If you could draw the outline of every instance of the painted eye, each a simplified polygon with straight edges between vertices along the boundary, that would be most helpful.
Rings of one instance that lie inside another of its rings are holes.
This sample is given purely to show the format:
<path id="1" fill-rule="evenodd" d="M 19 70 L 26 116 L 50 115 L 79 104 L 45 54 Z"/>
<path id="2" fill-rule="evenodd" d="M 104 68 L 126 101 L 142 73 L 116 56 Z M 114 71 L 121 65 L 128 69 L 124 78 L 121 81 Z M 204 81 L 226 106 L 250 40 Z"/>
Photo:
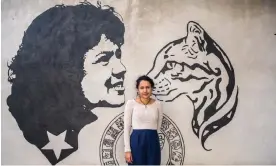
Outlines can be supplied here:
<path id="1" fill-rule="evenodd" d="M 173 69 L 176 64 L 175 62 L 168 62 L 167 61 L 166 66 L 168 69 Z"/>

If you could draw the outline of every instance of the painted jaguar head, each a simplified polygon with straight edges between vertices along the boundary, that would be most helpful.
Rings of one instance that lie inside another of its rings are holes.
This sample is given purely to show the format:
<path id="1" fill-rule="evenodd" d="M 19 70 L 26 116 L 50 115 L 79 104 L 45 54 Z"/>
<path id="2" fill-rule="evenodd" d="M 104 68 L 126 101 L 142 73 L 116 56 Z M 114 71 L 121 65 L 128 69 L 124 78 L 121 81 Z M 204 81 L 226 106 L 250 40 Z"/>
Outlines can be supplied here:
<path id="1" fill-rule="evenodd" d="M 155 80 L 155 88 L 153 93 L 160 101 L 171 102 L 182 95 L 186 95 L 192 102 L 194 106 L 194 113 L 191 123 L 194 133 L 201 141 L 202 146 L 206 151 L 211 149 L 206 149 L 204 144 L 207 138 L 212 134 L 229 123 L 232 119 L 235 113 L 238 99 L 238 88 L 235 79 L 234 70 L 225 52 L 220 47 L 207 33 L 198 23 L 191 21 L 187 25 L 187 35 L 184 37 L 170 42 L 159 51 L 154 61 L 154 63 L 147 75 Z"/>

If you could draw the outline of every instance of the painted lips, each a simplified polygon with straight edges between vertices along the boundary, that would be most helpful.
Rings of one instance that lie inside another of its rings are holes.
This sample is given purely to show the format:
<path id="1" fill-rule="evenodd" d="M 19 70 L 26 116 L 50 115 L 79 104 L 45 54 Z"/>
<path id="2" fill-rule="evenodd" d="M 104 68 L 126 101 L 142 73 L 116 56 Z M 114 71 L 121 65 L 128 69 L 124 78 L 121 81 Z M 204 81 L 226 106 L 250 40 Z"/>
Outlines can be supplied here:
<path id="1" fill-rule="evenodd" d="M 112 89 L 115 89 L 117 91 L 121 91 L 125 90 L 125 88 L 122 81 L 118 82 L 112 85 Z"/>

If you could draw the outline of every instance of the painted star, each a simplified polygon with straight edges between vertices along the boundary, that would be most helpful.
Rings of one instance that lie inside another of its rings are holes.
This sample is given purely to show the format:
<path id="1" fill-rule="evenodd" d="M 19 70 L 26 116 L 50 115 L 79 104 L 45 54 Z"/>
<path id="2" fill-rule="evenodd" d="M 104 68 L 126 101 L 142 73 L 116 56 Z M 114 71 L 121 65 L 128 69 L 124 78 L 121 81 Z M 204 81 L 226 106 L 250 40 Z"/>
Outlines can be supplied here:
<path id="1" fill-rule="evenodd" d="M 62 149 L 72 149 L 73 147 L 69 145 L 69 144 L 65 142 L 66 131 L 65 131 L 62 133 L 56 136 L 47 131 L 47 133 L 49 140 L 50 140 L 48 144 L 47 144 L 41 149 L 52 149 L 54 152 L 57 159 L 59 159 L 61 152 Z"/>

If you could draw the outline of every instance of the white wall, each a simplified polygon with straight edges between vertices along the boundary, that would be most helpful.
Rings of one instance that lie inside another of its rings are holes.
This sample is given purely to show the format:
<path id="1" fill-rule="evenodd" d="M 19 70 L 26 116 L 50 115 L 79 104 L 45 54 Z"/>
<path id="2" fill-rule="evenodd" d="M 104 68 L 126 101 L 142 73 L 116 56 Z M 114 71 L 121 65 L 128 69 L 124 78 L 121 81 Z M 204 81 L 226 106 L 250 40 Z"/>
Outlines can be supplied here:
<path id="1" fill-rule="evenodd" d="M 276 152 L 276 133 L 274 120 L 276 105 L 276 60 L 275 56 L 276 48 L 276 3 L 272 0 L 261 1 L 253 0 L 236 1 L 216 0 L 211 1 L 153 0 L 127 0 L 115 1 L 110 0 L 101 2 L 111 6 L 122 16 L 125 27 L 125 43 L 122 47 L 122 62 L 127 70 L 124 83 L 126 89 L 125 94 L 126 101 L 136 96 L 135 80 L 139 75 L 146 74 L 152 67 L 158 51 L 171 41 L 187 36 L 187 25 L 189 21 L 196 21 L 222 49 L 226 54 L 234 69 L 236 84 L 239 89 L 237 109 L 233 119 L 225 126 L 210 136 L 204 144 L 213 151 L 204 150 L 199 139 L 193 133 L 191 123 L 194 111 L 192 103 L 184 94 L 171 102 L 164 103 L 164 112 L 178 128 L 181 135 L 178 140 L 183 138 L 184 146 L 178 150 L 183 151 L 184 164 L 276 164 L 275 156 Z M 15 0 L 2 1 L 2 49 L 1 54 L 2 85 L 1 89 L 2 95 L 1 105 L 2 125 L 2 164 L 51 164 L 37 147 L 27 142 L 12 115 L 8 110 L 6 99 L 11 93 L 11 85 L 7 81 L 8 76 L 7 65 L 16 54 L 23 37 L 24 33 L 35 17 L 54 5 L 62 3 L 66 5 L 79 3 L 79 1 L 61 1 L 55 0 L 47 1 Z M 116 108 L 96 108 L 91 111 L 98 116 L 98 120 L 87 125 L 80 131 L 78 138 L 79 149 L 57 164 L 103 164 L 100 160 L 100 143 L 105 130 L 116 116 L 123 112 L 124 106 Z M 119 136 L 116 146 L 116 159 L 123 165 L 123 138 Z M 162 155 L 162 163 L 165 164 L 170 158 L 170 148 L 166 139 Z M 223 68 L 220 63 L 208 58 L 211 64 Z M 190 88 L 197 87 L 196 82 L 184 84 Z M 223 75 L 221 79 L 226 80 L 230 77 Z M 198 58 L 200 62 L 207 60 Z M 93 5 L 96 1 L 89 0 Z M 222 90 L 222 96 L 227 95 Z"/>

